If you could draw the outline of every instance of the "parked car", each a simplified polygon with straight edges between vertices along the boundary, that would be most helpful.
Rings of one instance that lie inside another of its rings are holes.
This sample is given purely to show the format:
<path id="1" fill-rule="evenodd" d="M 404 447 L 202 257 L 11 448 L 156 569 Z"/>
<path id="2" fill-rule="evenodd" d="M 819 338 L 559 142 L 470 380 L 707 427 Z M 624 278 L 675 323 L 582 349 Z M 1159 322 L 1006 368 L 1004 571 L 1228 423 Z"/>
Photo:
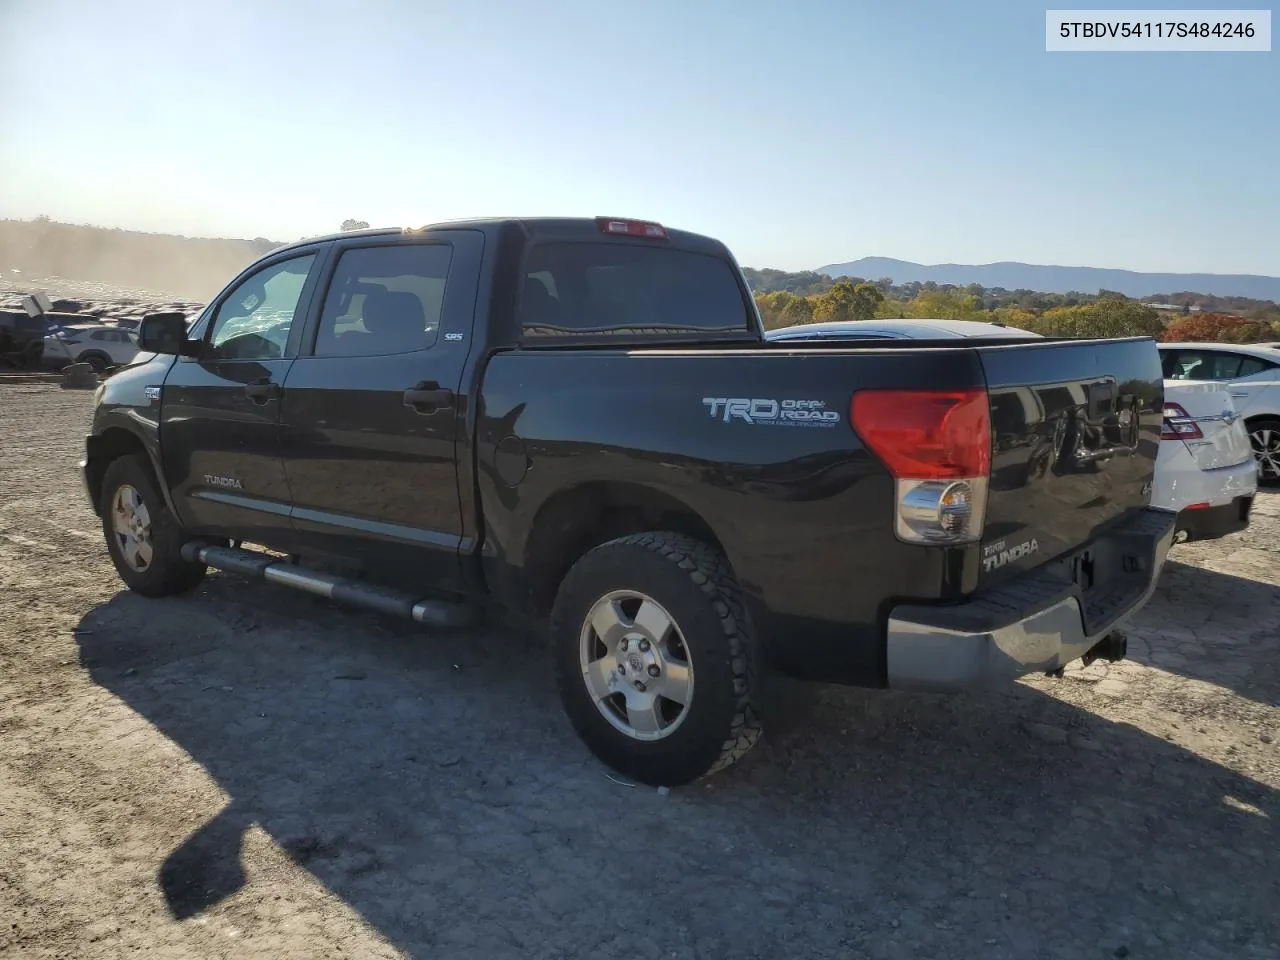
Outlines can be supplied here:
<path id="1" fill-rule="evenodd" d="M 646 784 L 681 784 L 736 761 L 758 740 L 760 677 L 775 670 L 808 680 L 919 690 L 965 690 L 1084 659 L 1124 657 L 1120 622 L 1149 599 L 1174 535 L 1175 514 L 1149 506 L 1162 422 L 1163 388 L 1158 354 L 1151 339 L 1070 342 L 1006 339 L 920 347 L 910 340 L 769 344 L 739 267 L 721 242 L 652 223 L 604 218 L 464 221 L 415 230 L 367 230 L 308 240 L 273 251 L 233 279 L 190 329 L 180 314 L 145 318 L 140 343 L 158 356 L 113 375 L 98 392 L 81 470 L 118 576 L 136 593 L 160 597 L 193 589 L 213 566 L 440 627 L 467 627 L 495 608 L 548 627 L 562 704 L 579 736 L 606 764 Z M 1042 430 L 1063 434 L 1050 470 L 1035 462 Z M 1056 403 L 1063 387 L 1086 396 L 1084 411 Z M 1046 409 L 1039 420 L 1019 419 L 1020 395 Z M 994 454 L 991 424 L 1003 396 L 1002 448 Z"/>
<path id="2" fill-rule="evenodd" d="M 1019 338 L 1040 338 L 1039 334 L 995 323 L 941 319 L 902 319 L 896 320 L 840 321 L 797 325 L 766 331 L 765 336 L 772 341 L 824 339 L 871 339 L 892 338 L 915 339 L 978 337 Z"/>
<path id="3" fill-rule="evenodd" d="M 77 326 L 64 326 L 53 329 L 45 338 L 46 366 L 61 367 L 71 363 L 88 363 L 98 372 L 133 362 L 139 349 L 137 334 L 108 325 L 93 324 Z"/>
<path id="4" fill-rule="evenodd" d="M 43 364 L 45 324 L 37 318 L 30 317 L 23 311 L 0 310 L 0 366 L 28 370 L 39 370 Z"/>
<path id="5" fill-rule="evenodd" d="M 1243 417 L 1258 464 L 1260 480 L 1269 483 L 1280 482 L 1280 343 L 1246 344 L 1200 343 L 1170 343 L 1159 345 L 1165 376 L 1168 380 L 1207 380 L 1227 383 L 1238 414 Z"/>
<path id="6" fill-rule="evenodd" d="M 1235 409 L 1230 392 L 1222 383 L 1172 380 L 1165 383 L 1164 422 L 1151 502 L 1178 512 L 1177 537 L 1190 540 L 1215 539 L 1247 528 L 1258 483 L 1258 470 L 1244 421 Z"/>

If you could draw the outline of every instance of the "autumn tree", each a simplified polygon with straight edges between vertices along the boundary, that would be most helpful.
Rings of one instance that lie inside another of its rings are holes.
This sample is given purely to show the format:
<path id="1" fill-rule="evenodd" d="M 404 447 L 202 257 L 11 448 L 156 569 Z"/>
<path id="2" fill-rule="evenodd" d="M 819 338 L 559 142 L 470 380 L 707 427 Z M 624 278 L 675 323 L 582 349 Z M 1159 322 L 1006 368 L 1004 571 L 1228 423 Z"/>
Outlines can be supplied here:
<path id="1" fill-rule="evenodd" d="M 797 295 L 786 290 L 779 290 L 766 293 L 756 294 L 754 298 L 760 313 L 762 322 L 766 329 L 802 324 L 812 322 L 814 302 L 812 298 Z"/>
<path id="2" fill-rule="evenodd" d="M 1204 342 L 1249 343 L 1276 340 L 1276 332 L 1270 323 L 1222 314 L 1209 313 L 1179 317 L 1164 331 L 1162 339 L 1166 342 Z"/>
<path id="3" fill-rule="evenodd" d="M 875 318 L 877 308 L 884 299 L 884 295 L 875 284 L 864 282 L 854 283 L 848 280 L 841 280 L 834 285 L 831 290 L 816 299 L 813 311 L 813 319 L 818 322 L 838 322 L 871 320 Z"/>
<path id="4" fill-rule="evenodd" d="M 814 301 L 811 297 L 794 296 L 782 307 L 781 316 L 783 324 L 789 326 L 813 322 L 814 316 Z"/>

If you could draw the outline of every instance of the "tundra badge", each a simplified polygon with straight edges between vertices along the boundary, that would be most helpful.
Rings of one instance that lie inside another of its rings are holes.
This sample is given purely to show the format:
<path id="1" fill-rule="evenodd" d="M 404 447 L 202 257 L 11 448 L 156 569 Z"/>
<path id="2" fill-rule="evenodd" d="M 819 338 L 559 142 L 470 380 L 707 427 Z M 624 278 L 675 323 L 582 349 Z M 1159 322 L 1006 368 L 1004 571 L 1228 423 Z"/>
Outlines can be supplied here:
<path id="1" fill-rule="evenodd" d="M 1038 540 L 1033 538 L 1010 547 L 1007 546 L 1007 541 L 1003 539 L 983 547 L 983 563 L 985 572 L 990 572 L 1003 567 L 1009 563 L 1038 552 L 1039 548 Z"/>

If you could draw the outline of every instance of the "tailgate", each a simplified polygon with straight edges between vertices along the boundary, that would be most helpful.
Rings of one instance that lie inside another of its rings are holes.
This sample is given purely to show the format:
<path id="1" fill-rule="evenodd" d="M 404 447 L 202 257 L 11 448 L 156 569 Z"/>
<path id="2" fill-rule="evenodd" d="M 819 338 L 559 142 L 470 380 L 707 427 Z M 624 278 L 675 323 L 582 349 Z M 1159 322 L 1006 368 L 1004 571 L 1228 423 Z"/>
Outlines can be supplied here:
<path id="1" fill-rule="evenodd" d="M 1122 340 L 1049 342 L 978 348 L 990 395 L 993 440 L 991 474 L 982 550 L 981 584 L 987 585 L 1086 545 L 1108 527 L 1147 507 L 1160 440 L 1164 383 L 1156 344 L 1147 338 Z"/>
<path id="2" fill-rule="evenodd" d="M 1166 442 L 1184 442 L 1201 470 L 1212 470 L 1237 465 L 1251 458 L 1253 453 L 1244 421 L 1238 415 L 1227 387 L 1218 382 L 1172 380 L 1165 382 L 1165 396 L 1166 414 L 1177 429 L 1178 439 Z"/>

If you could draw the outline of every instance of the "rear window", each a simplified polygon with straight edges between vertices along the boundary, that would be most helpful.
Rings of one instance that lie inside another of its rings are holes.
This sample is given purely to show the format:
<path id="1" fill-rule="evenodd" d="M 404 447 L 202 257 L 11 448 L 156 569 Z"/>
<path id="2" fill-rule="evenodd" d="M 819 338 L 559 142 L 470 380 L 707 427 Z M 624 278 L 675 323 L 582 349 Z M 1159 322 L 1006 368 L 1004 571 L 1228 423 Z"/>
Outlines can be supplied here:
<path id="1" fill-rule="evenodd" d="M 555 243 L 536 244 L 529 251 L 519 308 L 521 324 L 528 336 L 559 336 L 692 333 L 741 333 L 750 329 L 749 314 L 732 265 L 713 256 L 669 248 L 620 243 Z"/>

